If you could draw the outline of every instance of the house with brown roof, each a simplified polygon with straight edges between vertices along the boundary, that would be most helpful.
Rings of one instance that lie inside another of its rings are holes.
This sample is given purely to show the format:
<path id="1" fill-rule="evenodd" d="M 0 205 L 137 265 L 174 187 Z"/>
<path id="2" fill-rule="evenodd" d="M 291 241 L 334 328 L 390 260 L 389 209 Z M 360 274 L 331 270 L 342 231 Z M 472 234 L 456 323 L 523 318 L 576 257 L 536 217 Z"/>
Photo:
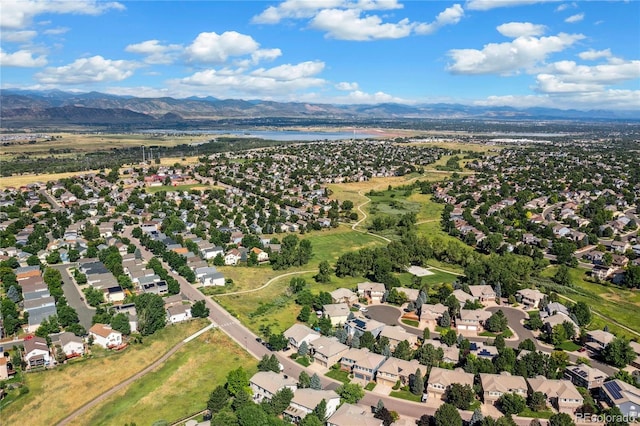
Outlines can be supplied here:
<path id="1" fill-rule="evenodd" d="M 358 297 L 355 293 L 348 289 L 344 288 L 340 288 L 335 290 L 330 293 L 332 298 L 333 303 L 346 303 L 350 306 L 358 301 Z"/>
<path id="2" fill-rule="evenodd" d="M 415 373 L 417 369 L 425 370 L 427 369 L 418 362 L 419 361 L 414 359 L 410 361 L 400 359 L 393 357 L 389 357 L 378 369 L 376 376 L 376 383 L 386 386 L 393 387 L 398 380 L 403 385 L 409 385 L 409 376 Z"/>
<path id="3" fill-rule="evenodd" d="M 383 297 L 386 291 L 385 285 L 381 283 L 364 282 L 357 285 L 358 296 L 366 299 L 371 303 L 381 303 Z"/>
<path id="4" fill-rule="evenodd" d="M 485 403 L 491 404 L 495 404 L 500 397 L 501 396 L 506 393 L 514 393 L 523 397 L 526 398 L 528 389 L 528 386 L 524 378 L 520 376 L 513 376 L 506 372 L 499 374 L 480 373 L 480 378 L 483 394 L 483 399 Z"/>
<path id="5" fill-rule="evenodd" d="M 496 293 L 490 285 L 470 285 L 469 288 L 471 295 L 481 302 L 491 302 L 495 301 L 496 297 Z"/>
<path id="6" fill-rule="evenodd" d="M 428 399 L 444 400 L 446 391 L 452 384 L 457 383 L 463 385 L 473 386 L 474 376 L 473 374 L 464 372 L 461 368 L 450 370 L 437 367 L 432 367 L 431 371 L 429 375 L 428 382 L 426 390 L 428 394 Z"/>
<path id="7" fill-rule="evenodd" d="M 428 304 L 423 304 L 421 308 L 420 315 L 420 328 L 428 328 L 433 332 L 439 321 L 445 311 L 448 311 L 448 307 L 447 307 L 440 303 L 434 305 Z"/>
<path id="8" fill-rule="evenodd" d="M 465 335 L 476 335 L 484 330 L 484 323 L 492 314 L 492 312 L 483 310 L 473 310 L 461 309 L 459 313 L 459 318 L 456 319 L 456 326 L 458 333 Z"/>
<path id="9" fill-rule="evenodd" d="M 297 350 L 302 343 L 302 342 L 306 342 L 308 346 L 315 340 L 321 337 L 319 333 L 316 331 L 303 324 L 295 323 L 288 329 L 283 333 L 288 340 L 292 347 Z"/>
<path id="10" fill-rule="evenodd" d="M 331 304 L 323 305 L 323 311 L 325 315 L 329 317 L 333 326 L 335 327 L 346 322 L 350 313 L 350 309 L 348 304 L 344 303 L 337 303 Z"/>
<path id="11" fill-rule="evenodd" d="M 284 417 L 293 423 L 297 424 L 317 407 L 323 399 L 326 403 L 326 416 L 329 417 L 336 411 L 340 403 L 340 397 L 334 390 L 319 390 L 308 388 L 302 389 L 295 389 L 294 396 L 284 413 Z"/>
<path id="12" fill-rule="evenodd" d="M 471 302 L 475 302 L 476 298 L 468 293 L 467 293 L 460 289 L 455 289 L 452 294 L 458 301 L 460 305 L 460 306 L 464 306 L 467 301 Z"/>
<path id="13" fill-rule="evenodd" d="M 600 399 L 605 405 L 611 407 L 615 406 L 621 411 L 622 415 L 630 419 L 640 417 L 640 390 L 632 385 L 617 379 L 605 382 L 600 389 Z"/>
<path id="14" fill-rule="evenodd" d="M 108 325 L 104 324 L 96 323 L 89 330 L 89 336 L 93 338 L 93 343 L 101 346 L 106 349 L 118 346 L 122 344 L 122 333 L 116 330 L 114 330 Z"/>
<path id="15" fill-rule="evenodd" d="M 572 415 L 579 408 L 583 405 L 584 401 L 582 396 L 571 381 L 567 380 L 552 380 L 542 376 L 527 379 L 530 393 L 539 392 L 544 394 L 547 400 L 547 404 L 555 408 L 560 412 Z"/>
<path id="16" fill-rule="evenodd" d="M 355 379 L 359 379 L 368 382 L 374 381 L 374 379 L 379 367 L 383 364 L 386 359 L 385 356 L 374 353 L 365 348 L 361 349 L 351 348 L 343 354 L 340 362 L 342 370 L 352 372 Z"/>
<path id="17" fill-rule="evenodd" d="M 383 421 L 375 418 L 369 407 L 363 407 L 358 405 L 354 405 L 347 403 L 343 403 L 337 410 L 326 422 L 326 426 L 352 426 L 356 425 L 361 426 L 383 426 Z"/>
<path id="18" fill-rule="evenodd" d="M 393 351 L 397 345 L 401 342 L 406 340 L 411 347 L 415 347 L 418 341 L 418 337 L 416 334 L 410 333 L 400 326 L 396 325 L 391 326 L 386 324 L 380 333 L 378 337 L 386 337 L 389 341 L 389 348 Z"/>
<path id="19" fill-rule="evenodd" d="M 330 367 L 339 362 L 343 354 L 350 348 L 346 345 L 341 343 L 334 337 L 329 337 L 321 336 L 311 342 L 312 353 L 315 362 L 326 368 Z"/>
<path id="20" fill-rule="evenodd" d="M 52 359 L 46 339 L 37 336 L 30 339 L 24 340 L 24 347 L 23 358 L 28 368 L 45 367 L 51 365 Z"/>
<path id="21" fill-rule="evenodd" d="M 615 335 L 609 332 L 601 330 L 592 330 L 587 332 L 587 346 L 594 350 L 599 351 L 601 350 L 615 339 Z"/>
<path id="22" fill-rule="evenodd" d="M 591 367 L 585 364 L 580 364 L 573 366 L 568 366 L 564 372 L 564 378 L 569 380 L 576 386 L 583 387 L 589 389 L 600 387 L 608 377 L 608 375 L 597 368 Z"/>
<path id="23" fill-rule="evenodd" d="M 259 404 L 265 399 L 270 400 L 277 392 L 286 387 L 295 392 L 297 388 L 297 380 L 282 374 L 271 371 L 266 371 L 262 372 L 258 372 L 251 377 L 249 382 L 253 395 L 253 401 Z"/>
<path id="24" fill-rule="evenodd" d="M 539 307 L 539 303 L 545 298 L 545 294 L 536 289 L 523 289 L 516 292 L 516 297 L 519 301 L 525 305 L 527 309 L 535 309 Z"/>

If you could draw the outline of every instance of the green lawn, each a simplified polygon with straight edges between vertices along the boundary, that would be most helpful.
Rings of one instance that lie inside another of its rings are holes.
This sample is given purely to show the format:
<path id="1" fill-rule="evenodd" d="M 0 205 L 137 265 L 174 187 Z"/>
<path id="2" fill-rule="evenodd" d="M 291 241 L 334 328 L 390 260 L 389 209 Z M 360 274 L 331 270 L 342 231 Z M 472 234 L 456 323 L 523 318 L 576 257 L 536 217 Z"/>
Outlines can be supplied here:
<path id="1" fill-rule="evenodd" d="M 98 425 L 134 423 L 139 424 L 151 424 L 158 420 L 174 421 L 187 415 L 204 409 L 210 392 L 218 385 L 225 383 L 228 372 L 242 365 L 249 377 L 257 370 L 257 361 L 220 331 L 212 330 L 191 341 L 165 362 L 161 367 L 104 401 L 85 415 L 77 419 L 72 424 L 83 425 Z M 176 390 L 179 390 L 180 397 L 176 399 Z"/>
<path id="2" fill-rule="evenodd" d="M 431 285 L 443 283 L 453 283 L 458 277 L 452 274 L 435 270 L 430 270 L 434 274 L 421 277 L 422 284 L 427 284 Z M 411 287 L 414 277 L 411 273 L 406 272 L 404 273 L 395 274 L 399 279 L 402 286 L 407 287 Z"/>
<path id="3" fill-rule="evenodd" d="M 551 410 L 537 411 L 533 411 L 528 407 L 518 414 L 518 416 L 522 417 L 535 418 L 544 419 L 548 419 L 554 414 Z"/>
<path id="4" fill-rule="evenodd" d="M 401 390 L 397 390 L 399 391 L 392 391 L 389 396 L 393 397 L 403 399 L 416 402 L 421 402 L 422 395 L 416 395 L 412 393 L 409 391 Z"/>
<path id="5" fill-rule="evenodd" d="M 403 319 L 400 321 L 405 324 L 410 326 L 417 327 L 419 326 L 419 322 L 414 320 L 407 319 Z"/>
<path id="6" fill-rule="evenodd" d="M 562 350 L 571 352 L 576 351 L 582 347 L 571 341 L 567 340 L 556 347 L 556 349 L 562 349 Z"/>
<path id="7" fill-rule="evenodd" d="M 311 364 L 309 358 L 306 356 L 302 357 L 298 357 L 295 361 L 299 364 L 305 367 L 307 367 Z"/>
<path id="8" fill-rule="evenodd" d="M 595 311 L 640 333 L 640 317 L 637 313 L 640 306 L 640 293 L 621 288 L 610 284 L 600 284 L 585 280 L 585 269 L 571 268 L 569 273 L 574 287 L 567 289 L 566 296 L 576 301 L 582 301 L 586 303 Z M 612 324 L 604 319 L 593 315 L 593 320 L 586 328 L 591 329 L 602 329 L 603 325 L 608 325 L 611 331 L 617 334 L 626 336 L 630 338 L 638 336 Z M 543 271 L 541 275 L 547 277 L 552 277 L 558 268 L 554 266 Z"/>
<path id="9" fill-rule="evenodd" d="M 341 382 L 346 384 L 350 382 L 350 380 L 348 376 L 349 374 L 348 372 L 337 369 L 332 369 L 325 373 L 325 376 Z"/>
<path id="10" fill-rule="evenodd" d="M 364 389 L 368 391 L 372 391 L 375 388 L 376 384 L 375 382 L 369 382 L 365 387 Z"/>
<path id="11" fill-rule="evenodd" d="M 145 188 L 146 192 L 152 194 L 161 191 L 188 191 L 194 188 L 201 190 L 212 189 L 223 189 L 220 187 L 210 185 L 194 184 L 184 184 L 186 185 L 168 186 L 164 186 L 147 187 Z"/>

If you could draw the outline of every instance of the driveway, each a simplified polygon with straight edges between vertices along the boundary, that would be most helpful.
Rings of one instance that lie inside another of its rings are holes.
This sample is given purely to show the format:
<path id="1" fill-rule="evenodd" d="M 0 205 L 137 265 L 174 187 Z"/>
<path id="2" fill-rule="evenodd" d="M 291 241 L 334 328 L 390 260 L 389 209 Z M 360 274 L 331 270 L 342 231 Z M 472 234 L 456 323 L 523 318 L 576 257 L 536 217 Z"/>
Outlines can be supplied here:
<path id="1" fill-rule="evenodd" d="M 92 327 L 92 319 L 96 311 L 96 309 L 89 306 L 83 301 L 81 299 L 83 296 L 70 275 L 68 269 L 72 266 L 69 264 L 65 264 L 63 265 L 51 265 L 51 267 L 60 271 L 63 283 L 62 289 L 69 305 L 75 309 L 78 315 L 80 324 L 87 330 Z"/>

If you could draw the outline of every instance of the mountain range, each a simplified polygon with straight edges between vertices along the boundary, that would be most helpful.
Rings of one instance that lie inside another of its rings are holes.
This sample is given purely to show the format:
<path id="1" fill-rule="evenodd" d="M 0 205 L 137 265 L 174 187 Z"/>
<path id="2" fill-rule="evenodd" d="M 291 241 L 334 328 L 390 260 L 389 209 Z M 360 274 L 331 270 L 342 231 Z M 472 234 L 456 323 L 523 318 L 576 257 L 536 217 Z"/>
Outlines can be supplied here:
<path id="1" fill-rule="evenodd" d="M 226 119 L 273 119 L 277 118 L 342 121 L 381 119 L 389 120 L 400 119 L 432 119 L 517 120 L 574 120 L 578 121 L 603 120 L 640 120 L 640 111 L 580 110 L 566 110 L 547 108 L 525 108 L 478 106 L 439 103 L 435 104 L 407 105 L 393 103 L 345 105 L 247 100 L 190 97 L 182 99 L 168 97 L 156 98 L 143 98 L 113 95 L 96 92 L 82 93 L 71 93 L 57 90 L 37 91 L 2 89 L 0 93 L 0 114 L 3 128 L 34 126 L 86 125 L 158 127 L 194 125 Z"/>

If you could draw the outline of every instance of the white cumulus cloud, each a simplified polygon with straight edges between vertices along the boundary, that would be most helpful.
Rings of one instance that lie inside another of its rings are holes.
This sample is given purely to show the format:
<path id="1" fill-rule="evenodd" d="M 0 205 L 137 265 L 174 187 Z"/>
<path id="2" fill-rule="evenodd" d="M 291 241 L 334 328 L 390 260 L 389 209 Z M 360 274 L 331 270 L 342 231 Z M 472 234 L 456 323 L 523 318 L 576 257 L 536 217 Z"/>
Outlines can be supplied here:
<path id="1" fill-rule="evenodd" d="M 24 43 L 29 41 L 37 36 L 37 32 L 30 30 L 25 30 L 21 31 L 6 31 L 2 33 L 2 40 L 5 42 Z"/>
<path id="2" fill-rule="evenodd" d="M 163 45 L 159 40 L 148 40 L 143 42 L 129 45 L 125 48 L 125 51 L 132 53 L 140 54 L 145 56 L 145 62 L 152 64 L 171 64 L 175 59 L 177 51 L 182 49 L 182 46 L 178 44 Z"/>
<path id="3" fill-rule="evenodd" d="M 0 65 L 8 67 L 41 67 L 47 65 L 47 60 L 45 56 L 34 57 L 32 52 L 25 50 L 21 50 L 11 53 L 6 52 L 0 49 Z"/>
<path id="4" fill-rule="evenodd" d="M 474 49 L 454 49 L 449 51 L 448 55 L 454 61 L 448 67 L 449 71 L 456 74 L 500 74 L 504 75 L 513 73 L 521 69 L 529 69 L 538 63 L 545 60 L 550 54 L 562 51 L 585 37 L 580 34 L 573 34 L 559 33 L 558 35 L 545 37 L 521 36 L 510 42 L 500 43 L 491 43 L 484 46 L 482 50 Z"/>
<path id="5" fill-rule="evenodd" d="M 56 1 L 46 0 L 11 0 L 2 2 L 2 13 L 0 13 L 0 27 L 4 28 L 17 29 L 28 26 L 32 21 L 35 16 L 46 13 L 53 14 L 99 15 L 110 10 L 123 10 L 126 8 L 121 3 L 115 2 L 109 2 L 94 0 L 60 0 Z"/>
<path id="6" fill-rule="evenodd" d="M 359 0 L 355 1 L 343 0 L 286 0 L 276 6 L 271 6 L 266 9 L 260 14 L 253 17 L 252 22 L 262 24 L 276 24 L 285 19 L 306 19 L 311 18 L 322 10 L 335 8 L 346 9 L 373 10 L 386 10 L 399 9 L 403 7 L 397 0 Z"/>
<path id="7" fill-rule="evenodd" d="M 466 4 L 466 8 L 470 10 L 488 10 L 496 8 L 509 7 L 528 5 L 542 3 L 556 2 L 561 0 L 468 0 Z"/>
<path id="8" fill-rule="evenodd" d="M 318 61 L 308 61 L 293 65 L 291 64 L 286 64 L 267 69 L 261 68 L 251 72 L 252 76 L 264 77 L 282 81 L 289 80 L 296 80 L 314 76 L 321 72 L 325 66 L 324 62 Z"/>
<path id="9" fill-rule="evenodd" d="M 353 91 L 358 90 L 359 86 L 357 82 L 340 82 L 334 85 L 334 87 L 338 90 L 343 91 Z"/>
<path id="10" fill-rule="evenodd" d="M 584 13 L 580 13 L 571 16 L 565 19 L 565 22 L 568 23 L 575 23 L 579 22 L 583 20 L 585 15 Z"/>
<path id="11" fill-rule="evenodd" d="M 200 33 L 192 43 L 186 49 L 186 54 L 189 62 L 212 63 L 223 63 L 230 57 L 241 56 L 251 54 L 255 52 L 259 49 L 259 44 L 250 36 L 233 31 L 228 31 L 221 34 L 213 32 L 206 32 Z"/>
<path id="12" fill-rule="evenodd" d="M 56 27 L 58 28 L 53 28 L 43 31 L 44 34 L 49 35 L 59 35 L 64 34 L 70 30 L 70 28 L 66 27 Z"/>
<path id="13" fill-rule="evenodd" d="M 416 25 L 415 30 L 416 34 L 430 34 L 436 31 L 440 28 L 446 25 L 455 25 L 461 20 L 464 15 L 464 10 L 460 4 L 454 4 L 453 6 L 449 7 L 439 14 L 433 22 L 429 23 L 421 23 Z"/>
<path id="14" fill-rule="evenodd" d="M 319 12 L 312 20 L 310 24 L 311 27 L 326 32 L 326 37 L 334 38 L 344 40 L 364 41 L 382 39 L 396 39 L 406 37 L 410 34 L 413 26 L 407 18 L 395 23 L 383 23 L 381 18 L 376 15 L 369 15 L 362 16 L 362 11 L 355 9 L 341 10 L 343 9 L 326 9 Z"/>
<path id="15" fill-rule="evenodd" d="M 509 22 L 501 25 L 497 27 L 497 31 L 503 35 L 507 37 L 514 38 L 525 36 L 539 36 L 544 34 L 546 30 L 546 26 L 527 22 Z"/>
<path id="16" fill-rule="evenodd" d="M 50 67 L 34 75 L 36 80 L 43 84 L 58 85 L 96 83 L 114 81 L 121 81 L 133 75 L 134 70 L 141 65 L 132 61 L 106 59 L 101 56 L 94 56 L 89 58 L 81 58 L 76 60 L 70 64 L 58 67 Z"/>
<path id="17" fill-rule="evenodd" d="M 610 49 L 606 49 L 598 51 L 591 49 L 590 50 L 583 52 L 579 53 L 579 57 L 584 60 L 596 60 L 602 58 L 608 58 L 612 56 Z"/>

